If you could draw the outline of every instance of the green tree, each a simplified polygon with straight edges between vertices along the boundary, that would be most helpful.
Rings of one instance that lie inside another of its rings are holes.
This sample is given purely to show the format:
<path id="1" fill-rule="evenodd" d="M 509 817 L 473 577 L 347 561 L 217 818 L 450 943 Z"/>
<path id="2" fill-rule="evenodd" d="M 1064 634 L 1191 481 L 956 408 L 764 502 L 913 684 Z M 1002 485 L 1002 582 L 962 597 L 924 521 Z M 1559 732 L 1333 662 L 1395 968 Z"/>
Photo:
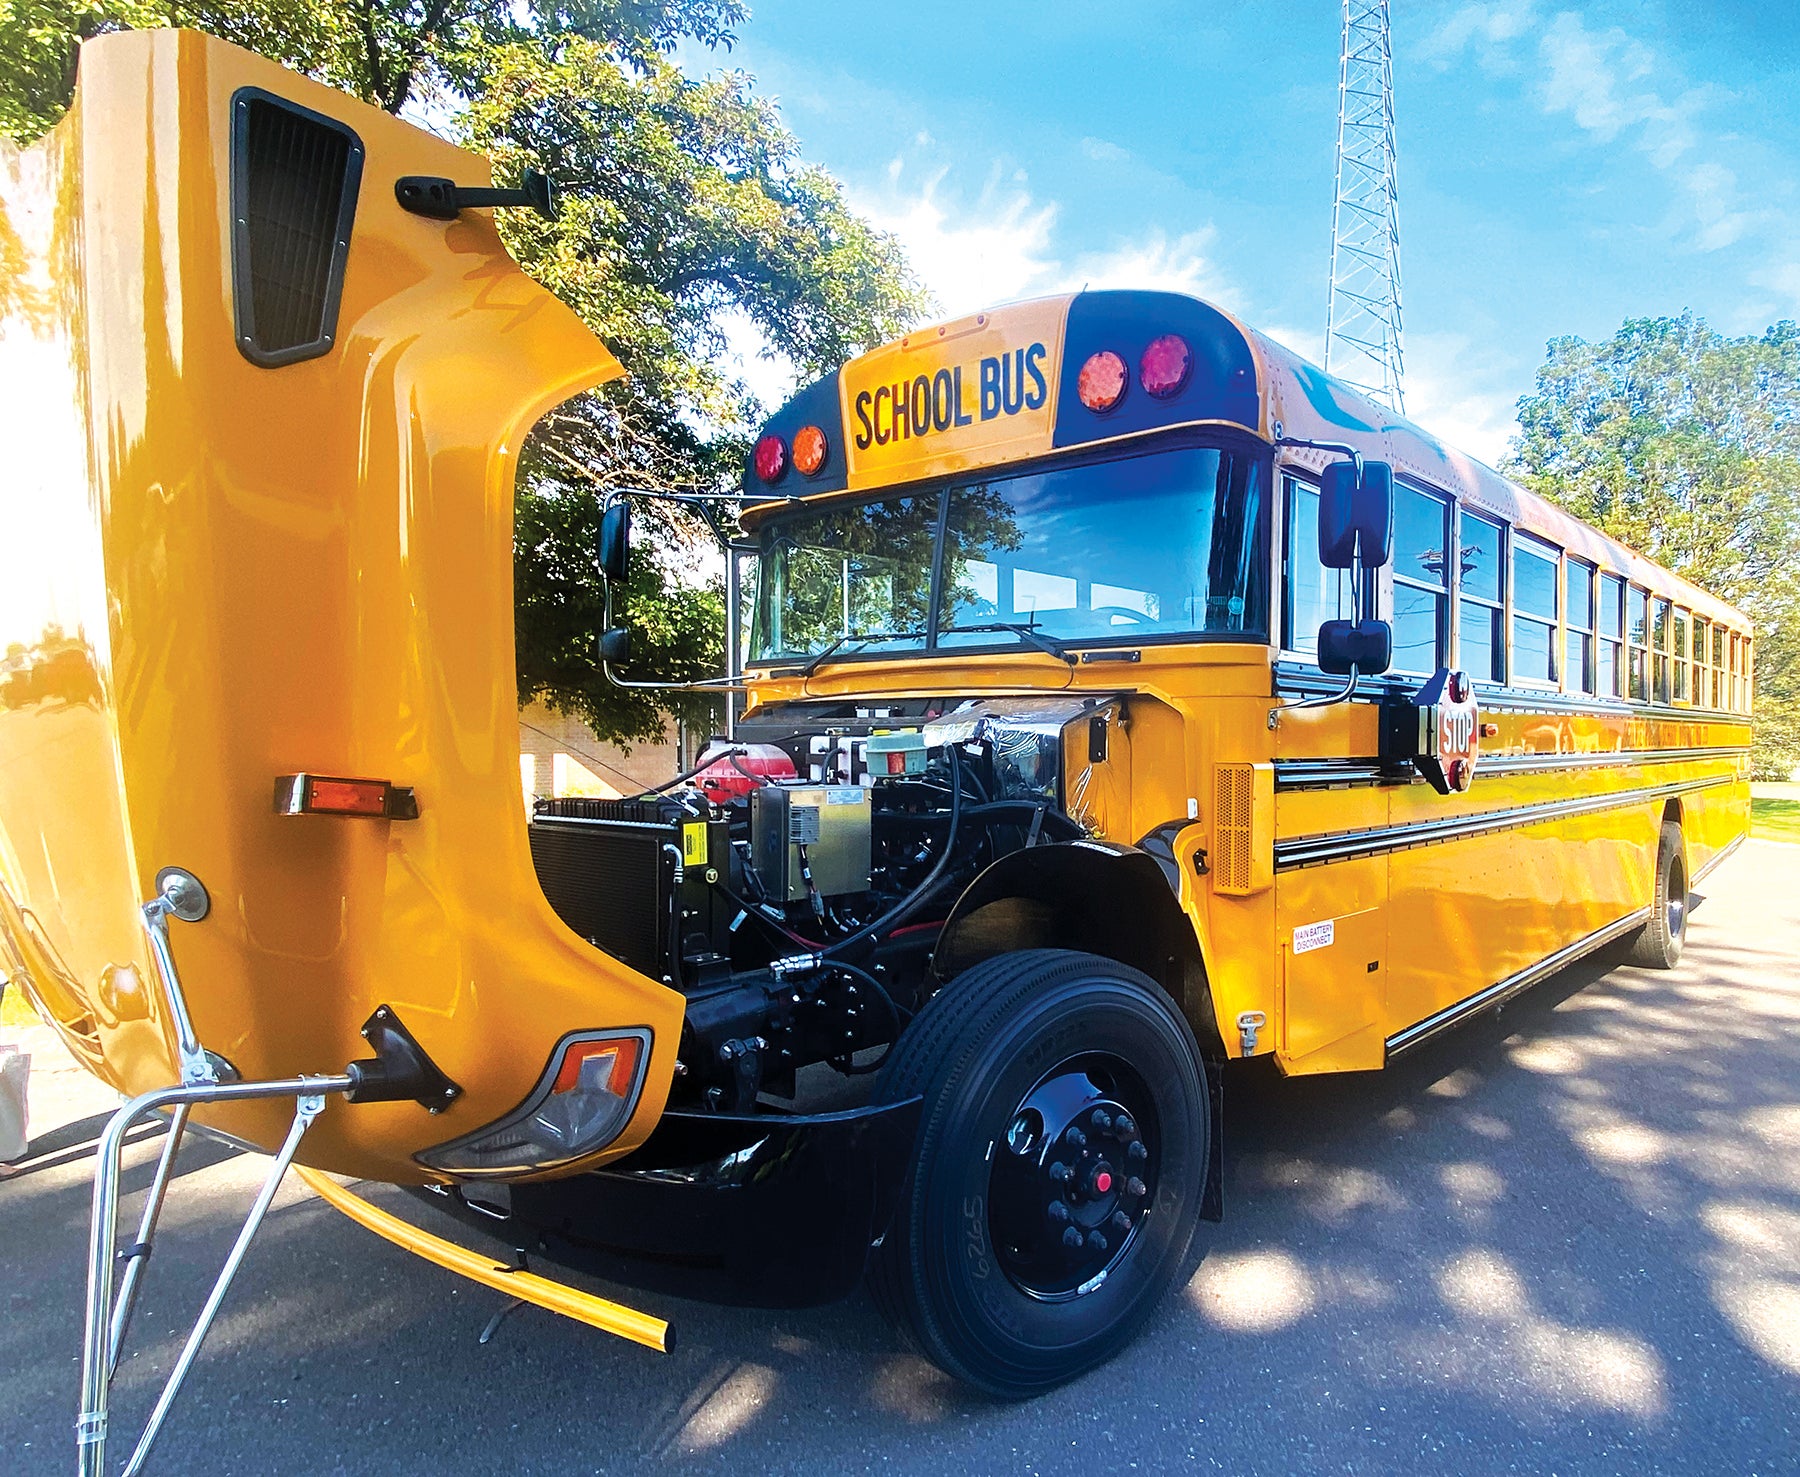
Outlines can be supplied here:
<path id="1" fill-rule="evenodd" d="M 555 409 L 536 429 L 521 455 L 515 547 L 520 693 L 582 717 L 602 736 L 625 742 L 659 735 L 667 712 L 705 712 L 702 701 L 611 687 L 596 666 L 602 592 L 592 549 L 604 489 L 731 492 L 762 407 L 725 364 L 728 332 L 745 322 L 806 378 L 905 330 L 926 304 L 894 241 L 854 215 L 833 178 L 801 160 L 796 142 L 744 73 L 691 78 L 669 58 L 677 44 L 728 48 L 747 12 L 736 0 L 163 0 L 0 0 L 0 134 L 34 138 L 67 107 L 79 40 L 113 29 L 156 24 L 190 25 L 236 42 L 394 112 L 419 107 L 462 142 L 491 156 L 502 180 L 535 165 L 563 187 L 564 207 L 555 223 L 514 211 L 501 215 L 501 233 L 520 264 L 577 311 L 622 360 L 628 379 Z M 637 641 L 632 673 L 679 679 L 722 670 L 723 584 L 703 526 L 675 504 L 644 503 L 624 605 Z"/>
<path id="2" fill-rule="evenodd" d="M 1727 339 L 1690 313 L 1677 317 L 1628 320 L 1612 338 L 1594 345 L 1573 337 L 1552 340 L 1534 391 L 1519 401 L 1520 432 L 1508 466 L 1527 486 L 1744 610 L 1756 623 L 1757 700 L 1754 763 L 1759 776 L 1784 778 L 1800 761 L 1800 326 L 1785 320 L 1759 335 Z"/>

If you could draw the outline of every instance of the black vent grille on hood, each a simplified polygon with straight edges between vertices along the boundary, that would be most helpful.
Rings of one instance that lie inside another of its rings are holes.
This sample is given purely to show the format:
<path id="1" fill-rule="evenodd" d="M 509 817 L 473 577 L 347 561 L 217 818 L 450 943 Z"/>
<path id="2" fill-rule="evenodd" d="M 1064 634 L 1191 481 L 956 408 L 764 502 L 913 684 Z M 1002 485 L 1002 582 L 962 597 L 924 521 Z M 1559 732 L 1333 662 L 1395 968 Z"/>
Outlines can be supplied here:
<path id="1" fill-rule="evenodd" d="M 235 327 L 239 350 L 258 366 L 277 367 L 326 353 L 335 341 L 339 301 L 365 150 L 356 134 L 339 122 L 256 88 L 236 91 L 232 104 L 232 242 Z"/>

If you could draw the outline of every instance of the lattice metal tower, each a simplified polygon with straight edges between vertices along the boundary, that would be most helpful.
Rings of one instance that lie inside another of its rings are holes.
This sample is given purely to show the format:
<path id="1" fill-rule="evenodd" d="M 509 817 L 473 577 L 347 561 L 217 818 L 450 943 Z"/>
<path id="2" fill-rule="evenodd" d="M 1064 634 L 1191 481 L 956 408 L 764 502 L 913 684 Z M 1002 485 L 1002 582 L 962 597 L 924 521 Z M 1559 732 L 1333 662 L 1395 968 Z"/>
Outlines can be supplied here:
<path id="1" fill-rule="evenodd" d="M 1388 0 L 1344 0 L 1335 198 L 1325 368 L 1404 414 L 1401 288 L 1395 164 L 1396 158 Z"/>

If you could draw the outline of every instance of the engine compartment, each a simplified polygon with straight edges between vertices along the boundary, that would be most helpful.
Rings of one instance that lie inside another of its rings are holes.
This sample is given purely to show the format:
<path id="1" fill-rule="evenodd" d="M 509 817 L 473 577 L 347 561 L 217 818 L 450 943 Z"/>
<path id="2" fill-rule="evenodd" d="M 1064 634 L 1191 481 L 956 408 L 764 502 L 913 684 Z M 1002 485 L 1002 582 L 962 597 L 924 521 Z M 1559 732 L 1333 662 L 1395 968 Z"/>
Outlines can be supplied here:
<path id="1" fill-rule="evenodd" d="M 1077 802 L 1092 766 L 1105 760 L 1108 731 L 1126 717 L 1123 697 L 1057 696 L 796 701 L 767 704 L 739 723 L 735 739 L 712 741 L 697 768 L 652 792 L 625 800 L 540 799 L 530 819 L 531 852 L 545 895 L 564 922 L 591 944 L 684 994 L 687 1004 L 671 1106 L 751 1112 L 762 1096 L 792 1101 L 801 1069 L 824 1063 L 847 1078 L 873 1073 L 937 983 L 930 967 L 939 936 L 956 898 L 985 867 L 1012 850 L 1089 835 Z"/>

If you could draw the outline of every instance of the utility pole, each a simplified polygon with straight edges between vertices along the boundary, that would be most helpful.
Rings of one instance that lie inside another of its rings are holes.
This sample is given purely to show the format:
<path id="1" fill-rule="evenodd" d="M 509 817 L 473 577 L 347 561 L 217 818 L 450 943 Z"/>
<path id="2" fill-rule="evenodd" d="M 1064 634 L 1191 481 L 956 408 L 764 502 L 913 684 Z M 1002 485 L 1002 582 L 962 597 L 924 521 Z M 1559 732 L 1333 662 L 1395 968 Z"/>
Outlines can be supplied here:
<path id="1" fill-rule="evenodd" d="M 1396 176 L 1396 154 L 1388 0 L 1344 0 L 1332 251 L 1324 367 L 1397 412 L 1404 413 L 1401 291 Z"/>

